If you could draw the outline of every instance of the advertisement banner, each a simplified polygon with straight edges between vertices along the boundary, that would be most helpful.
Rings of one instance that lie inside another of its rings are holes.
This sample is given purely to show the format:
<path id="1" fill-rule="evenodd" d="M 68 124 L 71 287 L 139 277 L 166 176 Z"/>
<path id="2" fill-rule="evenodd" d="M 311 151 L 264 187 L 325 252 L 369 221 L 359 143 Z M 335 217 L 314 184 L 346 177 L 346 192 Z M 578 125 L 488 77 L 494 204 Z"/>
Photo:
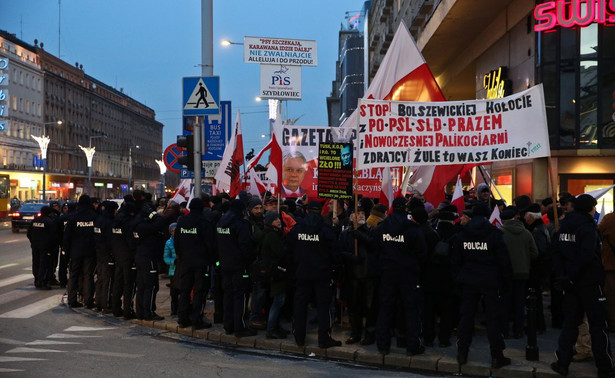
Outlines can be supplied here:
<path id="1" fill-rule="evenodd" d="M 522 159 L 530 159 L 549 156 L 550 152 L 548 132 L 542 84 L 502 99 L 439 102 L 402 102 L 361 99 L 359 105 L 359 126 L 357 132 L 358 143 L 356 163 L 359 170 L 364 168 L 481 163 Z"/>
<path id="2" fill-rule="evenodd" d="M 320 143 L 335 144 L 330 127 L 306 126 L 294 126 L 286 125 L 282 128 L 280 145 L 283 158 L 283 195 L 287 198 L 298 198 L 306 194 L 311 200 L 319 197 L 318 183 L 319 173 L 319 164 L 318 155 Z M 366 197 L 375 198 L 379 197 L 382 186 L 383 168 L 375 168 L 358 171 L 357 193 Z M 391 169 L 391 173 L 394 190 L 402 183 L 403 169 L 399 168 Z M 350 144 L 354 139 L 354 134 L 349 140 Z"/>
<path id="3" fill-rule="evenodd" d="M 262 64 L 260 67 L 260 98 L 268 98 L 283 100 L 301 100 L 302 96 L 301 89 L 301 66 L 279 65 L 268 65 Z"/>
<path id="4" fill-rule="evenodd" d="M 317 42 L 314 40 L 301 40 L 277 38 L 253 37 L 246 36 L 244 39 L 244 63 L 269 64 L 273 65 L 277 64 L 307 66 L 317 66 Z"/>
<path id="5" fill-rule="evenodd" d="M 353 159 L 352 155 L 353 149 L 352 144 L 348 143 L 319 143 L 319 150 L 318 179 L 318 195 L 321 198 L 350 199 L 353 197 Z"/>

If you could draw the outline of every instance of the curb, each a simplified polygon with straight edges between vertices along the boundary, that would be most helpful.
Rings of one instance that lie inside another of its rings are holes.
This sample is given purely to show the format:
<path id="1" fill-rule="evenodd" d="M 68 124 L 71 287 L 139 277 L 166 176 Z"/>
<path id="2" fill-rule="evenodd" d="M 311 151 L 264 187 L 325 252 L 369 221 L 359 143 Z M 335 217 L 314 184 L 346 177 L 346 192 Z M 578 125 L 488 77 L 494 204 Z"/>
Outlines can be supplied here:
<path id="1" fill-rule="evenodd" d="M 409 372 L 425 372 L 433 374 L 493 377 L 526 377 L 530 378 L 545 377 L 560 377 L 557 373 L 550 370 L 547 362 L 542 362 L 544 366 L 536 367 L 528 365 L 521 361 L 514 360 L 512 365 L 499 369 L 492 369 L 489 364 L 471 361 L 460 367 L 454 359 L 428 352 L 426 354 L 410 357 L 392 350 L 390 354 L 384 356 L 380 353 L 368 351 L 347 345 L 326 349 L 320 348 L 315 345 L 315 339 L 307 338 L 305 347 L 300 347 L 295 344 L 291 336 L 286 339 L 266 339 L 262 333 L 257 336 L 238 338 L 233 335 L 227 335 L 220 325 L 214 325 L 211 329 L 194 330 L 190 327 L 184 328 L 179 328 L 176 321 L 172 320 L 152 321 L 134 319 L 127 321 L 120 318 L 116 318 L 111 314 L 101 314 L 92 310 L 79 308 L 72 311 L 86 315 L 95 315 L 99 318 L 111 319 L 122 322 L 169 332 L 184 336 L 208 341 L 226 346 L 236 346 L 292 354 L 298 356 L 332 360 L 374 367 L 383 367 L 388 369 Z"/>

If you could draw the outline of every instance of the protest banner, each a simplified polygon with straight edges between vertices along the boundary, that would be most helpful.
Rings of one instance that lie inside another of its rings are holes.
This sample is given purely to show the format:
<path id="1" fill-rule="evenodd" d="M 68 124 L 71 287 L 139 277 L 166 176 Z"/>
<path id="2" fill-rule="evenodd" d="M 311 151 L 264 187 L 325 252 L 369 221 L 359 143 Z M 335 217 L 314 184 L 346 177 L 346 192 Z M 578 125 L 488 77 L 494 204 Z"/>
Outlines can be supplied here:
<path id="1" fill-rule="evenodd" d="M 359 105 L 359 126 L 357 132 L 357 169 L 381 167 L 468 164 L 545 157 L 550 155 L 549 140 L 542 84 L 519 93 L 499 99 L 441 102 L 404 102 L 361 99 Z"/>
<path id="2" fill-rule="evenodd" d="M 351 143 L 319 143 L 318 184 L 318 194 L 319 198 L 351 199 L 353 195 L 353 159 L 352 154 L 353 148 Z"/>

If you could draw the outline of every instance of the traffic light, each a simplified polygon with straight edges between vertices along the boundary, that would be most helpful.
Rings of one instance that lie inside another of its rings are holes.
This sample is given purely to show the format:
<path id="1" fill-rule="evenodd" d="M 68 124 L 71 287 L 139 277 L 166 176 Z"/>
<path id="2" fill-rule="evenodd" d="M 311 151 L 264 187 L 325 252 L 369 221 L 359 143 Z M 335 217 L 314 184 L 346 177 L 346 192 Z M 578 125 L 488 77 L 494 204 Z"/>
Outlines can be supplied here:
<path id="1" fill-rule="evenodd" d="M 186 150 L 186 154 L 178 158 L 178 162 L 183 165 L 187 167 L 190 171 L 194 171 L 194 135 L 189 135 L 185 136 L 177 136 L 177 146 Z"/>

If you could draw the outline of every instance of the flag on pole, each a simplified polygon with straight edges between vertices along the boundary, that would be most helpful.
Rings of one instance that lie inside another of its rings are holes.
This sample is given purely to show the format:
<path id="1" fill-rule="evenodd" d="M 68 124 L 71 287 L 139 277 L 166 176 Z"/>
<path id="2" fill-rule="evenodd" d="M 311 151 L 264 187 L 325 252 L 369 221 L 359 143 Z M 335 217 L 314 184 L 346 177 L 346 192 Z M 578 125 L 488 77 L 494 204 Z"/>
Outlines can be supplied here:
<path id="1" fill-rule="evenodd" d="M 600 223 L 605 216 L 605 198 L 603 198 L 602 201 L 601 208 L 599 212 L 597 212 L 598 216 L 597 217 L 597 224 L 601 224 Z"/>
<path id="2" fill-rule="evenodd" d="M 593 197 L 597 200 L 599 199 L 612 189 L 615 187 L 615 184 L 605 188 L 603 188 L 584 193 L 585 194 L 591 195 Z"/>
<path id="3" fill-rule="evenodd" d="M 281 119 L 282 119 L 281 113 L 278 111 L 276 118 L 272 123 L 271 128 L 272 133 L 271 138 L 267 145 L 252 159 L 247 163 L 246 172 L 248 172 L 256 166 L 264 153 L 268 151 L 270 152 L 270 160 L 267 171 L 266 176 L 269 180 L 270 185 L 275 187 L 276 193 L 282 188 L 282 150 L 280 144 L 283 127 Z"/>
<path id="4" fill-rule="evenodd" d="M 263 192 L 267 191 L 266 187 L 260 179 L 255 171 L 253 171 L 249 173 L 249 178 L 248 180 L 250 189 L 249 189 L 248 193 L 255 195 L 261 198 Z"/>
<path id="5" fill-rule="evenodd" d="M 457 180 L 451 202 L 451 204 L 456 206 L 457 207 L 457 211 L 459 215 L 458 219 L 460 220 L 463 212 L 464 209 L 465 211 L 465 201 L 463 192 L 461 179 L 461 175 L 458 175 Z"/>
<path id="6" fill-rule="evenodd" d="M 179 185 L 174 194 L 170 200 L 180 204 L 189 200 L 191 191 L 191 179 L 181 179 Z"/>
<path id="7" fill-rule="evenodd" d="M 244 160 L 240 113 L 238 109 L 236 120 L 231 138 L 225 149 L 221 163 L 215 175 L 217 189 L 221 191 L 229 191 L 230 196 L 233 197 L 240 193 L 241 187 L 241 176 L 239 168 L 244 164 Z"/>
<path id="8" fill-rule="evenodd" d="M 501 219 L 500 214 L 499 207 L 497 206 L 495 206 L 489 219 L 489 221 L 490 223 L 498 228 L 501 228 L 503 224 Z"/>
<path id="9" fill-rule="evenodd" d="M 379 199 L 379 203 L 386 205 L 391 211 L 392 208 L 392 201 L 393 203 L 395 193 L 394 192 L 391 178 L 390 169 L 388 166 L 383 169 L 383 174 L 382 185 Z"/>
<path id="10" fill-rule="evenodd" d="M 394 36 L 391 44 L 375 76 L 363 97 L 368 98 L 398 101 L 416 101 L 429 102 L 446 100 L 439 86 L 410 33 L 403 19 Z M 435 206 L 444 200 L 444 186 L 464 170 L 464 165 L 452 165 L 450 166 L 427 166 L 417 169 L 409 180 L 409 185 L 420 192 L 427 200 Z M 340 128 L 356 129 L 358 125 L 358 113 L 356 109 L 344 122 Z"/>

